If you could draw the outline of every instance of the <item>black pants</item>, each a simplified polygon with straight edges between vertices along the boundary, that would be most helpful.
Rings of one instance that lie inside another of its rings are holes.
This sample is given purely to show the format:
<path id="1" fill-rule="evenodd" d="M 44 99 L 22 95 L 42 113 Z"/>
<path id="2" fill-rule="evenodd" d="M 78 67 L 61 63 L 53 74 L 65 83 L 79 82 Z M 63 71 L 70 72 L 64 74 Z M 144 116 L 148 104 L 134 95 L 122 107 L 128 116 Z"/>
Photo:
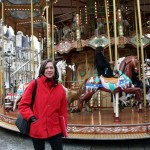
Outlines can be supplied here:
<path id="1" fill-rule="evenodd" d="M 63 150 L 62 141 L 62 134 L 57 134 L 59 135 L 56 135 L 52 137 L 46 139 L 42 139 L 32 138 L 34 149 L 35 150 L 45 150 L 45 142 L 47 139 L 50 144 L 52 149 L 53 150 Z"/>

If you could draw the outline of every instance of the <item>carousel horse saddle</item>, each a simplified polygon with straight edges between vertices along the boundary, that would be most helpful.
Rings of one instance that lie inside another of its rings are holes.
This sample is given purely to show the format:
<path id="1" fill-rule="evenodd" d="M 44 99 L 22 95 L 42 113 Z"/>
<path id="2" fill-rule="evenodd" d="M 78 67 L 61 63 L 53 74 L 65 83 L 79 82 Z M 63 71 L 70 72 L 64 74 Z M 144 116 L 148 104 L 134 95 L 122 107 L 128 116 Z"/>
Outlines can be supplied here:
<path id="1" fill-rule="evenodd" d="M 109 83 L 116 84 L 118 82 L 118 78 L 114 77 L 109 78 L 102 76 L 102 77 L 106 83 L 111 82 Z"/>

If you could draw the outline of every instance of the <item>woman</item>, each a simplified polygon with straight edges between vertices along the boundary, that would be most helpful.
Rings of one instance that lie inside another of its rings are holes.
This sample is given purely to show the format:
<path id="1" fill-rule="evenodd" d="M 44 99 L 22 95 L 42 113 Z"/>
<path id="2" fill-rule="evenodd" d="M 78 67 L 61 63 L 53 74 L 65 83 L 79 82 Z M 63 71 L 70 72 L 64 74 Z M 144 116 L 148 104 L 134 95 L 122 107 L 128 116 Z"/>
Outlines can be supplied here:
<path id="1" fill-rule="evenodd" d="M 96 48 L 95 61 L 95 65 L 98 72 L 98 76 L 103 75 L 105 77 L 114 77 L 113 72 L 113 71 L 110 66 L 110 65 L 107 61 L 103 53 L 103 48 L 104 47 L 100 46 Z"/>
<path id="2" fill-rule="evenodd" d="M 60 116 L 64 116 L 66 126 L 67 124 L 67 118 L 68 120 L 67 111 L 67 105 L 66 94 L 64 89 L 60 83 L 58 83 L 58 73 L 57 68 L 54 62 L 53 61 L 48 59 L 44 61 L 41 65 L 39 72 L 39 78 L 37 78 L 37 86 L 35 100 L 33 106 L 33 111 L 30 107 L 30 106 L 32 99 L 32 93 L 34 86 L 35 81 L 31 81 L 28 87 L 25 91 L 19 105 L 19 111 L 23 117 L 25 119 L 29 120 L 31 123 L 29 135 L 32 138 L 34 147 L 35 150 L 45 150 L 45 140 L 47 140 L 51 143 L 52 150 L 61 150 L 63 149 L 62 142 L 62 130 L 60 120 Z"/>

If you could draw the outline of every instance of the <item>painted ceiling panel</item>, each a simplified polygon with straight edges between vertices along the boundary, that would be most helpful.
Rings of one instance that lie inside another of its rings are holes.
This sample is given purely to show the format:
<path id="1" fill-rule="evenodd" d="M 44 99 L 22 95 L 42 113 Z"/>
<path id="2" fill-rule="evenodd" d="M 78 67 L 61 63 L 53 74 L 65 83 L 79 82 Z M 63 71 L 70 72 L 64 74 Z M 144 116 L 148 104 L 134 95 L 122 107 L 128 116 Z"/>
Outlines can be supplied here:
<path id="1" fill-rule="evenodd" d="M 10 3 L 15 4 L 30 4 L 31 2 L 31 0 L 8 0 Z M 34 4 L 40 1 L 38 0 L 33 0 L 33 2 Z"/>
<path id="2" fill-rule="evenodd" d="M 21 19 L 27 19 L 31 17 L 31 11 L 11 11 L 11 15 L 16 18 Z M 38 12 L 34 12 L 33 15 L 33 17 L 37 17 L 40 13 Z"/>

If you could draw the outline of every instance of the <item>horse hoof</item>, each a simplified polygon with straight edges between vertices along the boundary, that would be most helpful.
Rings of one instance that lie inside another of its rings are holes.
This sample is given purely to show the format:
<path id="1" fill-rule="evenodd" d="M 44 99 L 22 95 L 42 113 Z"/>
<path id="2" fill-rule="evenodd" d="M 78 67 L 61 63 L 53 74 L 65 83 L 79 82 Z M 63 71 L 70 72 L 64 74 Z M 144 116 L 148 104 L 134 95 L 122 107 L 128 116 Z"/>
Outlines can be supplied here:
<path id="1" fill-rule="evenodd" d="M 138 102 L 133 103 L 132 108 L 136 106 L 138 106 L 142 103 L 140 101 L 136 101 Z"/>
<path id="2" fill-rule="evenodd" d="M 78 112 L 82 112 L 80 111 L 82 110 L 76 109 L 77 114 Z"/>
<path id="3" fill-rule="evenodd" d="M 122 109 L 126 108 L 125 107 L 125 105 L 123 104 L 119 104 L 119 108 Z"/>
<path id="4" fill-rule="evenodd" d="M 73 113 L 77 113 L 82 111 L 78 109 L 77 109 L 71 109 L 70 112 Z"/>
<path id="5" fill-rule="evenodd" d="M 138 113 L 143 113 L 143 111 L 144 110 L 140 109 L 139 108 Z"/>
<path id="6" fill-rule="evenodd" d="M 136 103 L 133 103 L 131 107 L 134 108 L 136 105 Z"/>
<path id="7" fill-rule="evenodd" d="M 71 114 L 72 113 L 75 113 L 75 109 L 70 109 Z"/>

